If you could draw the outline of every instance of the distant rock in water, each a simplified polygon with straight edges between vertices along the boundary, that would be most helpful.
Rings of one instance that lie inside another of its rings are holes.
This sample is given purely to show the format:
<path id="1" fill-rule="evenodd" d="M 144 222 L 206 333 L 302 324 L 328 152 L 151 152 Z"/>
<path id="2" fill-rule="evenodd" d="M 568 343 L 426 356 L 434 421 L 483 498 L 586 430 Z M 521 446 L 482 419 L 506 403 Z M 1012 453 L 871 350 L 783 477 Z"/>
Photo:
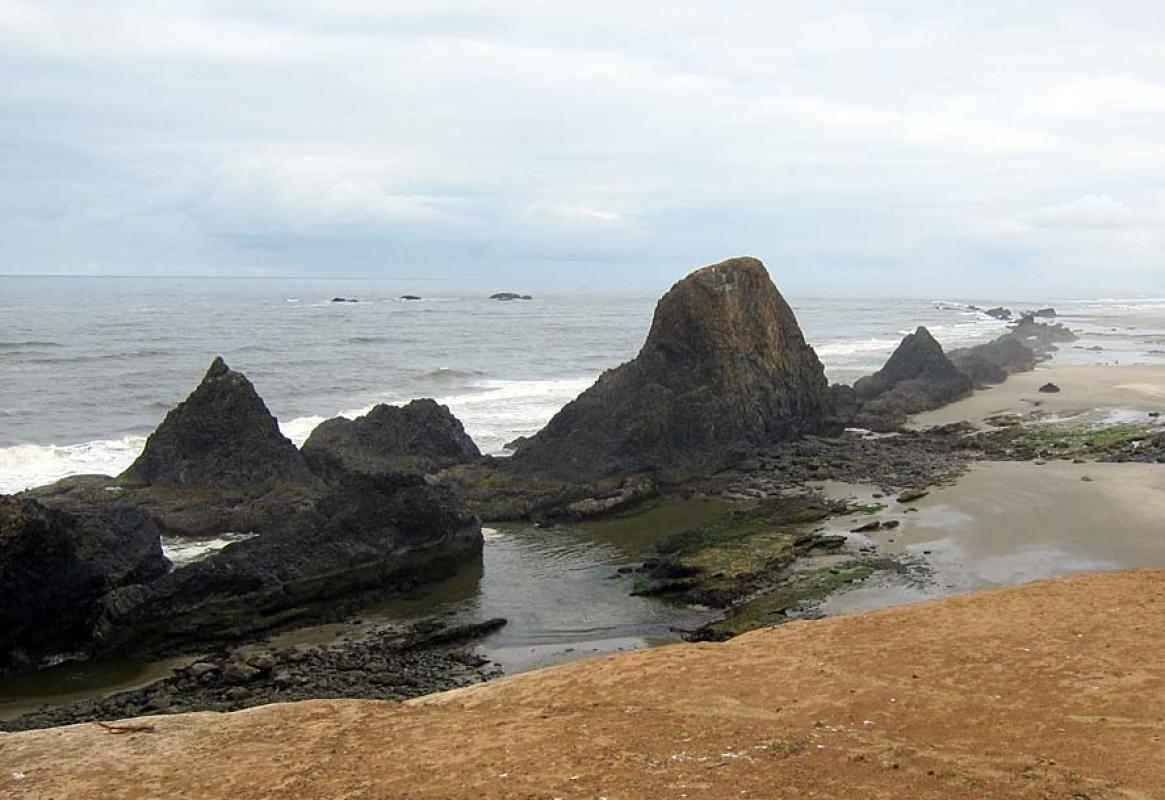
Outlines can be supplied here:
<path id="1" fill-rule="evenodd" d="M 355 303 L 359 302 L 357 299 L 341 297 L 333 297 L 331 301 L 333 303 Z"/>
<path id="2" fill-rule="evenodd" d="M 408 294 L 402 296 L 398 299 L 412 301 L 422 300 L 423 298 L 419 296 Z"/>
<path id="3" fill-rule="evenodd" d="M 0 496 L 0 673 L 7 669 L 34 667 L 43 657 L 86 650 L 90 643 L 91 625 L 101 596 L 121 586 L 153 580 L 166 573 L 169 565 L 161 550 L 158 527 L 143 514 L 127 510 L 106 514 L 93 511 L 81 517 L 44 507 L 31 499 Z"/>
<path id="4" fill-rule="evenodd" d="M 490 296 L 490 299 L 505 301 L 520 300 L 533 300 L 532 296 L 508 292 L 502 292 L 500 293 L 496 293 Z"/>
<path id="5" fill-rule="evenodd" d="M 214 361 L 199 385 L 188 398 L 167 414 L 160 426 L 149 436 L 142 454 L 119 478 L 125 484 L 181 488 L 236 488 L 284 482 L 310 482 L 314 480 L 301 454 L 280 431 L 277 422 L 244 374 L 229 369 L 220 356 Z"/>
<path id="6" fill-rule="evenodd" d="M 908 415 L 936 408 L 970 394 L 973 389 L 972 379 L 959 370 L 944 353 L 941 346 L 925 327 L 919 327 L 915 333 L 907 335 L 882 369 L 873 375 L 858 380 L 852 388 L 861 404 L 861 415 L 902 421 Z"/>
<path id="7" fill-rule="evenodd" d="M 337 465 L 345 470 L 373 474 L 403 470 L 427 472 L 480 458 L 481 453 L 460 422 L 447 408 L 430 399 L 413 400 L 403 407 L 379 404 L 364 416 L 355 419 L 337 418 L 325 421 L 316 428 L 302 447 L 302 453 L 317 474 L 324 474 Z"/>
<path id="8" fill-rule="evenodd" d="M 996 319 L 1007 321 L 1012 319 L 1013 315 L 1012 311 L 1003 307 L 997 307 L 986 310 L 984 313 Z"/>
<path id="9" fill-rule="evenodd" d="M 575 480 L 648 471 L 678 477 L 719 468 L 753 449 L 821 429 L 831 411 L 829 389 L 820 361 L 804 339 L 794 315 L 758 259 L 743 257 L 700 269 L 677 283 L 659 302 L 647 341 L 635 359 L 603 374 L 595 384 L 559 412 L 542 431 L 521 443 L 512 459 L 512 468 Z"/>
<path id="10" fill-rule="evenodd" d="M 1072 342 L 1078 339 L 1077 335 L 1064 325 L 1059 323 L 1038 323 L 1032 315 L 1027 315 L 1014 325 L 1010 335 L 1018 339 L 1038 351 L 1049 351 L 1054 350 L 1056 344 Z"/>

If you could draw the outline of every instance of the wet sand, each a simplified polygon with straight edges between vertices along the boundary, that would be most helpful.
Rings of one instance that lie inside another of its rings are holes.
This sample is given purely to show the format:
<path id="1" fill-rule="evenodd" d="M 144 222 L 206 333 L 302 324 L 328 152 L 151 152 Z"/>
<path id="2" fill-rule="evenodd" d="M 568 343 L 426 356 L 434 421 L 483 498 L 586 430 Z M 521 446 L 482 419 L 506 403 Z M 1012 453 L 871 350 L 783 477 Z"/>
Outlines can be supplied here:
<path id="1" fill-rule="evenodd" d="M 1016 462 L 983 462 L 975 465 L 955 486 L 934 488 L 928 496 L 905 505 L 890 501 L 888 508 L 874 516 L 839 520 L 832 532 L 845 532 L 845 525 L 872 519 L 899 520 L 899 528 L 852 536 L 859 543 L 874 543 L 880 551 L 898 556 L 913 566 L 907 574 L 879 574 L 852 591 L 832 597 L 820 609 L 827 614 L 849 613 L 996 586 L 1012 584 L 1082 572 L 1140 567 L 1165 567 L 1165 470 L 1160 465 L 1124 463 Z M 852 496 L 871 503 L 873 488 L 826 486 L 834 496 Z"/>
<path id="2" fill-rule="evenodd" d="M 912 425 L 919 428 L 961 421 L 980 423 L 986 418 L 1000 414 L 1028 415 L 1036 411 L 1061 417 L 1079 417 L 1082 422 L 1100 422 L 1117 414 L 1113 421 L 1152 421 L 1148 416 L 1149 411 L 1165 414 L 1165 365 L 1118 365 L 1062 366 L 1042 365 L 1035 371 L 1010 376 L 1005 383 L 977 391 L 971 397 L 936 410 L 914 416 Z M 1060 393 L 1040 393 L 1039 387 L 1050 382 L 1060 387 Z"/>

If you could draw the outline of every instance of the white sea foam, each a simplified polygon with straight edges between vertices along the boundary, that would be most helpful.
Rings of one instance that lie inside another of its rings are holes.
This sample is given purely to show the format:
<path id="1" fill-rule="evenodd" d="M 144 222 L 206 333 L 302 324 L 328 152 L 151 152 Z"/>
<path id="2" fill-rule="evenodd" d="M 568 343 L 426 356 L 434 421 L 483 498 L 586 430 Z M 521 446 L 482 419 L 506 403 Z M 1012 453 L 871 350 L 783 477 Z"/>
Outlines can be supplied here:
<path id="1" fill-rule="evenodd" d="M 140 453 L 146 437 L 129 436 L 121 439 L 93 441 L 65 446 L 49 445 L 23 444 L 0 448 L 0 493 L 12 493 L 53 482 L 72 475 L 96 473 L 117 474 L 127 468 Z"/>
<path id="2" fill-rule="evenodd" d="M 502 454 L 506 443 L 518 437 L 531 435 L 545 425 L 555 413 L 593 383 L 594 377 L 552 380 L 502 381 L 498 380 L 484 381 L 476 384 L 479 391 L 440 398 L 438 402 L 447 405 L 463 423 L 468 433 L 485 454 Z"/>

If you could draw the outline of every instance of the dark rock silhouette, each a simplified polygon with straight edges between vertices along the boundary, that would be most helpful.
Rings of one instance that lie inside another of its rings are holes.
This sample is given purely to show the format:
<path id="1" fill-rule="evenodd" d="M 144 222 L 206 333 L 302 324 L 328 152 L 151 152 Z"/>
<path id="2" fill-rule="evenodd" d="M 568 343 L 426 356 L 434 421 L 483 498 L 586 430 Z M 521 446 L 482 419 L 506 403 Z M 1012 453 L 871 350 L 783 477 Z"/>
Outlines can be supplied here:
<path id="1" fill-rule="evenodd" d="M 311 482 L 313 478 L 299 451 L 280 431 L 276 421 L 245 375 L 231 370 L 220 356 L 213 362 L 200 384 L 188 398 L 171 411 L 148 439 L 141 455 L 121 476 L 122 483 L 176 488 L 233 488 L 287 482 Z"/>
<path id="2" fill-rule="evenodd" d="M 509 292 L 501 292 L 490 295 L 490 299 L 503 301 L 524 300 L 533 300 L 532 296 Z"/>
<path id="3" fill-rule="evenodd" d="M 479 458 L 481 453 L 460 422 L 447 408 L 430 399 L 420 399 L 401 407 L 380 404 L 363 416 L 355 419 L 335 418 L 320 424 L 303 445 L 302 452 L 316 474 L 326 474 L 337 469 L 373 474 L 401 470 L 428 472 Z"/>
<path id="4" fill-rule="evenodd" d="M 856 396 L 861 403 L 861 415 L 886 421 L 902 421 L 908 415 L 935 408 L 970 394 L 973 389 L 972 379 L 963 373 L 946 357 L 941 346 L 925 327 L 919 327 L 915 333 L 907 335 L 882 369 L 873 375 L 858 380 L 853 387 Z"/>
<path id="5" fill-rule="evenodd" d="M 1012 319 L 1013 315 L 1012 310 L 1002 307 L 995 307 L 985 311 L 984 313 L 996 319 L 1007 321 Z"/>
<path id="6" fill-rule="evenodd" d="M 0 669 L 36 667 L 40 659 L 57 654 L 83 652 L 90 646 L 90 626 L 102 596 L 121 586 L 152 580 L 164 574 L 170 565 L 161 552 L 158 527 L 144 514 L 128 510 L 107 514 L 92 511 L 81 517 L 48 508 L 30 499 L 0 496 Z"/>
<path id="7" fill-rule="evenodd" d="M 176 570 L 148 584 L 123 588 L 106 596 L 96 630 L 97 645 L 103 652 L 157 653 L 234 639 L 251 633 L 314 618 L 326 604 L 349 600 L 363 592 L 382 594 L 412 588 L 425 581 L 448 576 L 464 559 L 477 557 L 482 547 L 481 526 L 445 489 L 428 486 L 419 474 L 348 476 L 309 510 L 287 519 L 283 526 L 259 537 L 232 544 L 204 560 Z"/>
<path id="8" fill-rule="evenodd" d="M 1003 382 L 1009 374 L 1033 370 L 1040 359 L 1035 350 L 1025 344 L 1019 339 L 1009 334 L 1005 334 L 992 341 L 971 347 L 952 350 L 947 354 L 952 363 L 971 378 L 977 384 L 994 384 Z"/>
<path id="9" fill-rule="evenodd" d="M 718 468 L 752 449 L 823 429 L 832 407 L 821 363 L 805 341 L 793 313 L 772 282 L 761 261 L 745 256 L 700 269 L 680 281 L 660 300 L 647 341 L 635 359 L 603 374 L 595 384 L 560 411 L 541 432 L 521 443 L 512 459 L 515 470 L 579 479 L 651 471 L 667 476 L 681 476 Z"/>

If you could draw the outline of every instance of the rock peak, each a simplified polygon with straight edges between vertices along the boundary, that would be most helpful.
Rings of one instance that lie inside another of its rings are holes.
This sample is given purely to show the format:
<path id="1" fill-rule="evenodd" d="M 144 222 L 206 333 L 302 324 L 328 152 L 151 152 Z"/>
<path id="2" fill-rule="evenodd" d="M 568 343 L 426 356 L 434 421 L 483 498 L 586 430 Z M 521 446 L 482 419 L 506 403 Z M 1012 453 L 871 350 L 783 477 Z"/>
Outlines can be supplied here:
<path id="1" fill-rule="evenodd" d="M 203 378 L 203 382 L 209 381 L 223 376 L 231 371 L 222 356 L 220 355 L 215 357 L 209 368 Z"/>
<path id="2" fill-rule="evenodd" d="M 644 471 L 690 475 L 722 466 L 752 449 L 819 429 L 832 408 L 823 369 L 813 350 L 806 344 L 792 312 L 758 259 L 740 256 L 695 271 L 674 285 L 659 301 L 646 343 L 634 360 L 602 375 L 597 383 L 564 408 L 542 431 L 524 443 L 515 455 L 514 466 L 576 479 Z"/>
<path id="3" fill-rule="evenodd" d="M 141 455 L 120 477 L 130 484 L 191 488 L 233 488 L 268 484 L 279 481 L 314 481 L 298 449 L 280 432 L 276 420 L 245 375 L 229 369 L 222 357 L 214 360 L 201 382 L 187 398 L 170 412 L 148 439 Z"/>

